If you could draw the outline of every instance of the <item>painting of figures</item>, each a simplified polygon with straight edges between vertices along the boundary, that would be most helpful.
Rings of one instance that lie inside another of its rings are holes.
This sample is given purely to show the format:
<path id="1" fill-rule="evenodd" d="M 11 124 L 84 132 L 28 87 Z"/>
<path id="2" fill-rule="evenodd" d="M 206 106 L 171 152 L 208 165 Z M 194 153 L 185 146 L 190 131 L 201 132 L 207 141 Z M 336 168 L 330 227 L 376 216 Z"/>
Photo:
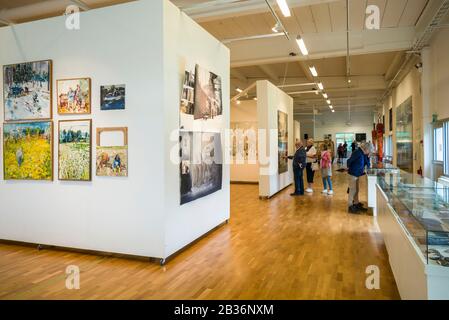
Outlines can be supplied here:
<path id="1" fill-rule="evenodd" d="M 4 180 L 53 180 L 52 135 L 52 122 L 31 122 L 29 123 L 4 124 L 3 135 L 4 151 Z"/>
<path id="2" fill-rule="evenodd" d="M 91 120 L 75 120 L 71 121 L 59 121 L 59 150 L 58 154 L 59 164 L 59 180 L 82 181 L 91 181 Z"/>
<path id="3" fill-rule="evenodd" d="M 253 161 L 257 161 L 257 137 L 258 133 L 257 126 L 257 122 L 231 122 L 232 138 L 232 158 L 237 161 L 247 161 L 245 160 Z"/>
<path id="4" fill-rule="evenodd" d="M 82 78 L 80 79 L 73 79 L 57 80 L 57 89 L 58 111 L 59 114 L 91 114 L 91 95 L 90 90 L 91 82 L 90 78 Z"/>
<path id="5" fill-rule="evenodd" d="M 121 110 L 125 109 L 125 85 L 112 85 L 110 86 L 101 86 L 101 90 L 100 94 L 101 96 L 100 109 L 105 111 L 108 110 Z"/>
<path id="6" fill-rule="evenodd" d="M 220 133 L 192 132 L 180 132 L 180 177 L 181 205 L 188 203 L 211 194 L 222 189 L 222 155 L 221 138 Z"/>
<path id="7" fill-rule="evenodd" d="M 278 111 L 278 173 L 280 174 L 284 173 L 288 171 L 288 116 L 285 112 Z"/>
<path id="8" fill-rule="evenodd" d="M 3 75 L 4 117 L 5 121 L 52 119 L 51 95 L 52 89 L 52 62 L 49 60 L 43 61 L 31 62 L 9 65 L 3 67 Z"/>
<path id="9" fill-rule="evenodd" d="M 195 76 L 194 107 L 194 119 L 205 119 L 203 120 L 213 119 L 218 116 L 222 115 L 222 86 L 221 77 L 200 67 L 199 65 L 196 65 L 195 72 Z"/>
<path id="10" fill-rule="evenodd" d="M 128 146 L 97 146 L 96 169 L 96 176 L 119 177 L 128 177 Z"/>

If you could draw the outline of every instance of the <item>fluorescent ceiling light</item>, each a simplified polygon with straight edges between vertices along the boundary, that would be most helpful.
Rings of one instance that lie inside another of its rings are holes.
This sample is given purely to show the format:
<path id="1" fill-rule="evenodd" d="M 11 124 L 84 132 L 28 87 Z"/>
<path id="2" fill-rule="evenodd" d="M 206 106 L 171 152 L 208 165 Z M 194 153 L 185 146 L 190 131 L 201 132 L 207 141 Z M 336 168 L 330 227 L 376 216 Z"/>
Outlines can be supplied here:
<path id="1" fill-rule="evenodd" d="M 330 106 L 331 102 L 330 100 L 326 100 L 326 101 Z"/>
<path id="2" fill-rule="evenodd" d="M 235 89 L 235 90 L 240 93 L 244 91 L 238 87 Z"/>
<path id="3" fill-rule="evenodd" d="M 306 56 L 308 55 L 308 51 L 305 44 L 303 39 L 299 36 L 298 36 L 296 40 L 300 50 L 303 55 Z"/>
<path id="4" fill-rule="evenodd" d="M 322 90 L 324 90 L 324 87 L 322 83 L 321 82 L 317 84 L 319 89 Z"/>
<path id="5" fill-rule="evenodd" d="M 333 109 L 333 106 L 331 105 L 328 107 L 331 109 Z"/>
<path id="6" fill-rule="evenodd" d="M 285 18 L 286 17 L 290 17 L 291 15 L 291 13 L 287 3 L 286 0 L 277 0 L 277 3 L 281 11 Z"/>
<path id="7" fill-rule="evenodd" d="M 335 110 L 334 109 L 330 110 L 333 112 L 331 113 L 335 113 Z"/>
<path id="8" fill-rule="evenodd" d="M 323 95 L 324 99 L 328 99 L 328 95 L 325 93 L 323 93 Z"/>
<path id="9" fill-rule="evenodd" d="M 311 72 L 314 77 L 318 77 L 318 74 L 316 69 L 313 65 L 312 67 L 309 67 L 310 72 Z"/>

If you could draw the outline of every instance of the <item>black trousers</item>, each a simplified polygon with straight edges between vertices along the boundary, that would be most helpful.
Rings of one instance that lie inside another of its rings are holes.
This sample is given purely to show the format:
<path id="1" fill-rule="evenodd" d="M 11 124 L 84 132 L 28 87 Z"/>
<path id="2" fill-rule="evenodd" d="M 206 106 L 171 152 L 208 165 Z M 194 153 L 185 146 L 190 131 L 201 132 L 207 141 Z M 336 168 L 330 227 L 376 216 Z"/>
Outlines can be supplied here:
<path id="1" fill-rule="evenodd" d="M 306 169 L 307 175 L 307 182 L 309 183 L 313 183 L 314 181 L 314 176 L 315 172 L 312 169 L 312 163 L 307 163 Z"/>
<path id="2" fill-rule="evenodd" d="M 303 175 L 304 169 L 302 168 L 294 168 L 293 170 L 294 174 L 295 190 L 295 194 L 302 195 L 304 195 L 304 184 Z"/>

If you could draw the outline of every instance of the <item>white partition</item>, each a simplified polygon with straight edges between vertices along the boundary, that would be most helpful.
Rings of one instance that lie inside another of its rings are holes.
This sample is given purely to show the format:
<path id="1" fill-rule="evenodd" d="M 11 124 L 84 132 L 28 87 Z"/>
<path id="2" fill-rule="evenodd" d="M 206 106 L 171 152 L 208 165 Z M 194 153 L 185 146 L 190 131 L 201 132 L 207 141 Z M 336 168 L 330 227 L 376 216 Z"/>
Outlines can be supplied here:
<path id="1" fill-rule="evenodd" d="M 170 140 L 170 133 L 178 128 L 178 113 L 183 60 L 188 59 L 220 75 L 223 81 L 223 97 L 229 97 L 229 50 L 169 2 L 165 0 L 142 0 L 81 13 L 81 30 L 67 30 L 64 16 L 8 27 L 0 28 L 0 65 L 48 59 L 53 60 L 53 93 L 57 79 L 88 77 L 92 78 L 92 114 L 81 116 L 59 116 L 56 111 L 56 95 L 53 94 L 53 120 L 56 128 L 58 120 L 91 118 L 95 127 L 129 127 L 129 178 L 96 177 L 93 171 L 93 182 L 65 182 L 57 180 L 57 131 L 54 131 L 54 182 L 3 181 L 3 168 L 0 172 L 0 239 L 28 242 L 118 253 L 165 258 L 229 218 L 229 168 L 224 166 L 222 191 L 180 207 L 179 165 L 170 162 L 169 152 L 176 148 L 176 138 Z M 100 111 L 100 85 L 126 84 L 126 111 Z M 223 112 L 225 116 L 224 128 L 229 124 L 229 100 L 225 98 Z M 3 112 L 0 112 L 0 122 L 3 123 Z M 93 147 L 97 143 L 93 134 Z"/>

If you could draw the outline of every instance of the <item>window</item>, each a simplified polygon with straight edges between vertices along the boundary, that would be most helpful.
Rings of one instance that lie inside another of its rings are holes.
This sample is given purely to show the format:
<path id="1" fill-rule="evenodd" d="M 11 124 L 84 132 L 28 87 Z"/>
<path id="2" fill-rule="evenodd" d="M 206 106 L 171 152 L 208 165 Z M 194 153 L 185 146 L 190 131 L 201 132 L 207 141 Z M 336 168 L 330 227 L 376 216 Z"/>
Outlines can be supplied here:
<path id="1" fill-rule="evenodd" d="M 444 160 L 444 131 L 443 127 L 439 127 L 434 129 L 434 161 L 443 162 Z"/>
<path id="2" fill-rule="evenodd" d="M 447 176 L 449 176 L 449 121 L 444 123 L 443 129 L 442 134 L 443 132 L 443 150 L 444 168 L 444 174 Z"/>
<path id="3" fill-rule="evenodd" d="M 353 133 L 337 133 L 336 136 L 336 144 L 337 148 L 341 143 L 342 145 L 346 142 L 348 146 L 348 149 L 350 149 L 350 147 L 355 138 L 355 134 Z"/>

